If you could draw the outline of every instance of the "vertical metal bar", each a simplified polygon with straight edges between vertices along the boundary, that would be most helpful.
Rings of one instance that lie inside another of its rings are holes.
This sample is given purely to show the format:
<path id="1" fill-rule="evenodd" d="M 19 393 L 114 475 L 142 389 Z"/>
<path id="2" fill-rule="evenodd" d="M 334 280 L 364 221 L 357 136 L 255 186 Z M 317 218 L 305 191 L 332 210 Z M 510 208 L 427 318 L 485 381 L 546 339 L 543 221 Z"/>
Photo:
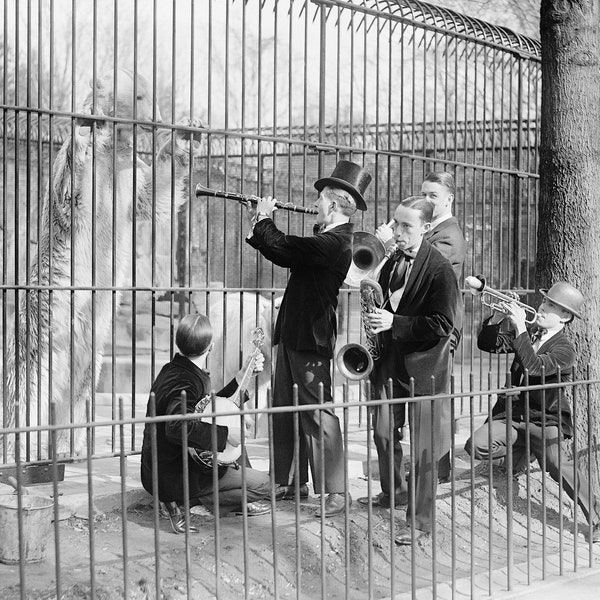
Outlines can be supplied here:
<path id="1" fill-rule="evenodd" d="M 161 578 L 160 525 L 160 506 L 159 491 L 158 468 L 157 420 L 156 419 L 156 395 L 151 391 L 148 403 L 148 415 L 151 419 L 148 423 L 150 438 L 151 461 L 152 469 L 151 475 L 152 479 L 153 510 L 154 532 L 154 558 L 155 556 L 154 571 L 155 576 L 154 581 L 156 598 L 161 592 Z"/>
<path id="2" fill-rule="evenodd" d="M 476 552 L 474 527 L 470 527 L 470 548 L 471 548 L 469 569 L 470 593 L 471 598 L 475 597 L 475 585 L 474 580 L 475 560 Z M 469 464 L 470 468 L 469 473 L 470 494 L 471 500 L 469 504 L 470 512 L 470 523 L 475 523 L 475 504 L 473 500 L 475 496 L 475 460 L 471 454 Z M 469 435 L 472 440 L 475 429 L 474 423 L 475 405 L 475 395 L 469 395 Z M 472 370 L 469 375 L 469 389 L 472 393 L 474 389 L 474 376 Z M 488 577 L 491 587 L 491 576 Z M 492 482 L 490 480 L 490 496 Z M 491 575 L 491 566 L 488 573 Z M 491 534 L 491 527 L 489 529 Z"/>
<path id="3" fill-rule="evenodd" d="M 13 223 L 14 241 L 14 283 L 16 287 L 15 292 L 14 317 L 15 363 L 15 390 L 14 425 L 21 428 L 21 411 L 17 410 L 23 404 L 27 407 L 27 397 L 23 398 L 20 362 L 22 355 L 20 348 L 23 343 L 19 317 L 19 284 L 21 279 L 19 270 L 20 256 L 20 201 L 21 194 L 20 171 L 21 158 L 20 133 L 20 112 L 15 109 L 14 122 L 14 207 L 14 219 Z M 19 25 L 20 11 L 20 1 L 16 0 L 14 5 L 15 57 L 14 71 L 15 75 L 14 99 L 15 107 L 20 105 L 20 69 L 19 65 L 20 47 L 20 29 Z M 20 458 L 20 432 L 15 438 L 15 459 Z M 25 446 L 26 454 L 25 459 L 29 460 L 26 446 L 29 434 L 25 433 Z M 25 408 L 25 424 L 28 424 L 29 410 Z M 21 513 L 21 505 L 18 504 L 19 516 Z M 21 545 L 21 530 L 18 537 Z M 25 342 L 25 351 L 28 346 Z"/>
<path id="4" fill-rule="evenodd" d="M 213 468 L 212 472 L 213 494 L 213 509 L 215 520 L 214 537 L 215 559 L 215 594 L 216 598 L 220 598 L 221 580 L 221 541 L 220 518 L 219 481 L 218 468 Z M 216 464 L 218 440 L 217 439 L 216 416 L 213 416 L 211 424 L 211 446 L 213 453 L 213 464 Z M 211 412 L 216 413 L 216 396 L 213 390 L 210 395 L 211 397 Z"/>
<path id="5" fill-rule="evenodd" d="M 559 409 L 557 417 L 558 425 L 558 438 L 557 442 L 558 458 L 558 489 L 559 505 L 558 509 L 559 525 L 559 575 L 564 575 L 564 557 L 563 559 L 564 545 L 563 533 L 564 529 L 564 512 L 562 499 L 564 487 L 563 482 L 563 463 L 562 448 L 563 438 L 562 415 L 561 409 Z M 560 384 L 556 391 L 558 396 L 557 401 L 557 407 L 562 407 L 562 396 L 564 392 L 564 388 Z M 577 506 L 577 496 L 579 488 L 577 473 L 575 473 L 574 480 L 574 505 Z M 557 382 L 561 384 L 561 369 L 558 365 L 556 373 Z M 544 453 L 546 453 L 546 449 L 544 446 Z"/>
<path id="6" fill-rule="evenodd" d="M 133 210 L 131 228 L 131 270 L 130 274 L 131 280 L 131 353 L 129 359 L 134 366 L 137 355 L 137 256 L 135 250 L 137 246 L 137 211 Z M 133 88 L 132 92 L 133 108 L 132 112 L 134 121 L 138 120 L 137 101 L 138 60 L 139 56 L 138 46 L 139 42 L 139 0 L 134 0 L 133 7 Z M 131 415 L 134 419 L 136 415 L 136 372 L 132 368 L 131 389 Z M 137 162 L 138 138 L 138 125 L 134 124 L 132 134 L 133 160 Z M 134 194 L 138 184 L 138 170 L 133 168 L 132 177 L 132 194 Z M 155 381 L 155 367 L 154 354 L 152 354 L 150 369 L 150 380 Z M 132 450 L 136 448 L 135 425 L 131 429 L 130 441 Z"/>
<path id="7" fill-rule="evenodd" d="M 56 429 L 52 429 L 50 436 L 50 447 L 52 470 L 53 508 L 54 540 L 55 564 L 55 575 L 56 581 L 55 585 L 56 597 L 61 599 L 62 595 L 61 553 L 60 546 L 60 516 L 59 493 L 59 487 L 58 485 L 59 479 L 56 446 Z M 49 423 L 53 426 L 57 425 L 56 416 L 56 404 L 53 400 L 50 405 L 49 416 Z"/>
<path id="8" fill-rule="evenodd" d="M 512 403 L 509 398 L 506 403 L 506 438 L 507 442 L 506 455 L 506 461 L 507 499 L 507 548 L 506 552 L 507 562 L 507 589 L 510 591 L 513 587 L 513 563 L 514 559 L 513 546 L 514 541 L 513 534 L 513 479 L 512 474 L 514 466 L 513 453 L 513 444 L 510 442 L 512 433 L 513 411 Z M 509 371 L 506 375 L 505 387 L 509 389 L 512 385 Z"/>
<path id="9" fill-rule="evenodd" d="M 119 456 L 120 478 L 121 510 L 122 544 L 123 594 L 123 598 L 128 598 L 129 582 L 128 584 L 129 571 L 128 567 L 129 561 L 128 549 L 127 488 L 127 465 L 125 435 L 125 431 L 123 421 L 125 415 L 124 410 L 123 396 L 119 395 L 118 401 L 119 411 L 119 430 L 120 452 Z"/>
<path id="10" fill-rule="evenodd" d="M 112 215 L 112 228 L 113 234 L 111 253 L 111 281 L 113 288 L 111 295 L 111 419 L 115 419 L 118 407 L 116 403 L 116 369 L 117 365 L 116 344 L 116 331 L 118 304 L 117 299 L 117 293 L 114 288 L 117 284 L 116 274 L 117 270 L 117 234 L 118 230 L 117 207 L 118 190 L 116 172 L 117 174 L 117 127 L 113 121 L 112 126 L 112 171 L 115 175 L 112 180 L 112 196 L 113 200 Z M 118 79 L 118 10 L 118 0 L 114 0 L 113 5 L 114 12 L 113 25 L 113 88 L 114 90 L 112 112 L 118 117 L 117 100 L 119 96 Z M 114 454 L 116 447 L 116 429 L 114 425 L 111 429 L 111 450 Z M 132 97 L 132 105 L 136 105 L 136 98 Z M 133 211 L 137 203 L 132 202 Z M 136 364 L 132 362 L 132 369 Z"/>
<path id="11" fill-rule="evenodd" d="M 298 384 L 294 383 L 292 389 L 292 397 L 294 409 L 293 413 L 294 443 L 294 463 L 295 503 L 295 535 L 296 545 L 295 549 L 296 565 L 296 598 L 299 600 L 301 596 L 302 568 L 301 539 L 300 510 L 299 501 L 300 469 L 300 420 L 298 408 L 299 404 L 299 399 Z M 323 495 L 321 495 L 321 511 L 324 511 L 324 504 Z M 318 486 L 322 486 L 322 482 L 313 482 L 316 491 Z M 321 528 L 324 526 L 321 522 Z"/>
<path id="12" fill-rule="evenodd" d="M 69 294 L 70 321 L 69 350 L 69 371 L 70 375 L 69 390 L 71 399 L 75 398 L 75 378 L 71 375 L 75 374 L 75 329 L 72 324 L 76 321 L 76 299 L 78 292 L 73 288 Z M 76 1 L 72 0 L 71 7 L 71 36 L 70 40 L 72 45 L 71 70 L 71 80 L 73 88 L 70 107 L 72 112 L 76 112 L 76 68 L 77 44 L 76 40 L 77 22 Z M 77 231 L 75 224 L 75 195 L 71 193 L 70 204 L 70 272 L 69 282 L 74 287 L 76 283 L 76 276 L 75 267 L 76 263 Z M 70 151 L 72 158 L 75 154 L 75 121 L 71 117 L 70 124 Z M 74 456 L 74 438 L 77 430 L 69 430 L 69 445 L 70 455 Z M 74 401 L 69 401 L 69 414 L 70 422 L 75 422 Z M 75 176 L 75 169 L 71 169 L 70 178 L 70 183 L 72 191 L 76 187 Z M 51 189 L 49 189 L 48 202 L 52 201 Z M 80 295 L 87 292 L 79 292 Z M 96 85 L 94 80 L 92 86 Z"/>
<path id="13" fill-rule="evenodd" d="M 431 434 L 430 438 L 431 466 L 432 473 L 431 480 L 432 504 L 432 515 L 431 550 L 432 596 L 437 599 L 437 543 L 436 520 L 437 516 L 436 501 L 436 495 L 438 480 L 438 461 L 434 450 L 437 444 L 434 438 L 435 432 L 434 427 L 437 408 L 435 400 L 430 400 L 431 411 L 430 422 L 430 428 Z M 435 386 L 435 376 L 431 375 L 431 394 L 435 395 L 436 391 Z"/>
<path id="14" fill-rule="evenodd" d="M 325 468 L 324 445 L 323 413 L 324 393 L 324 387 L 322 381 L 318 385 L 319 402 L 318 417 L 318 436 L 320 453 L 318 458 L 319 462 L 319 469 L 320 477 L 317 483 L 320 496 L 320 521 L 321 541 L 320 545 L 321 573 L 321 598 L 327 598 L 327 580 L 326 575 L 328 570 L 326 567 L 325 536 L 325 504 L 326 500 L 325 495 Z"/>
<path id="15" fill-rule="evenodd" d="M 544 451 L 542 454 L 541 468 L 542 472 L 541 476 L 542 498 L 542 579 L 546 579 L 547 541 L 547 496 L 546 487 L 547 473 L 546 454 L 545 450 L 547 442 L 546 435 L 546 388 L 541 388 L 541 407 L 542 447 Z M 545 385 L 546 381 L 544 368 L 542 365 L 540 385 Z"/>
<path id="16" fill-rule="evenodd" d="M 390 501 L 390 536 L 389 541 L 390 563 L 390 597 L 394 599 L 395 593 L 395 576 L 396 570 L 395 551 L 395 524 L 394 519 L 395 491 L 398 484 L 395 480 L 395 456 L 396 452 L 394 435 L 395 429 L 394 404 L 392 402 L 394 397 L 393 380 L 389 378 L 386 393 L 387 403 L 381 406 L 380 413 L 382 416 L 384 411 L 388 413 L 387 416 L 388 429 L 387 433 L 388 439 L 389 456 L 388 465 L 388 474 Z M 413 437 L 411 434 L 411 457 L 415 455 L 415 450 L 412 446 Z M 412 514 L 412 521 L 414 521 L 414 511 Z"/>
<path id="17" fill-rule="evenodd" d="M 322 143 L 326 141 L 326 134 L 325 130 L 326 124 L 325 120 L 326 118 L 325 111 L 327 104 L 327 95 L 326 84 L 328 71 L 327 68 L 326 56 L 327 32 L 326 25 L 327 15 L 325 6 L 321 5 L 319 12 L 320 23 L 319 44 L 319 89 L 318 93 L 319 99 L 318 119 L 319 135 L 318 140 Z M 318 151 L 318 174 L 321 175 L 324 167 L 323 162 L 323 153 Z"/>
<path id="18" fill-rule="evenodd" d="M 455 481 L 456 465 L 455 447 L 456 437 L 456 429 L 455 392 L 455 378 L 452 374 L 450 391 L 451 395 L 451 422 L 452 426 L 451 431 L 451 462 L 450 466 L 451 486 L 451 575 L 451 597 L 456 598 L 456 569 L 457 559 L 456 536 L 456 479 Z"/>
<path id="19" fill-rule="evenodd" d="M 273 598 L 279 598 L 279 565 L 277 545 L 278 534 L 276 515 L 277 517 L 275 492 L 276 484 L 275 480 L 274 469 L 270 469 L 269 474 L 270 481 L 271 521 L 271 534 L 273 549 Z M 273 425 L 273 414 L 271 410 L 273 406 L 271 388 L 266 389 L 267 403 L 267 423 L 268 447 L 269 465 L 275 465 L 275 456 L 273 438 L 274 434 Z"/>
<path id="20" fill-rule="evenodd" d="M 368 500 L 367 511 L 367 568 L 368 566 L 367 596 L 369 600 L 373 599 L 373 580 L 372 576 L 373 568 L 373 515 L 371 498 L 373 497 L 372 482 L 372 471 L 371 467 L 372 461 L 372 450 L 371 437 L 373 433 L 372 419 L 373 409 L 369 408 L 366 411 L 366 444 L 367 452 L 366 456 L 367 462 L 367 496 Z M 365 400 L 368 402 L 372 399 L 372 391 L 371 382 L 368 378 L 364 383 Z M 374 410 L 380 410 L 376 406 Z"/>
<path id="21" fill-rule="evenodd" d="M 574 481 L 578 481 L 579 469 L 579 463 L 577 437 L 578 427 L 578 385 L 572 386 L 572 417 L 573 429 L 572 444 L 573 466 L 573 473 Z M 579 546 L 578 541 L 579 525 L 578 520 L 579 506 L 576 497 L 573 502 L 573 520 L 574 528 L 573 535 L 574 539 L 573 552 L 573 570 L 576 572 L 578 568 L 578 548 Z M 576 376 L 573 368 L 573 379 L 575 380 Z M 592 503 L 591 509 L 595 510 Z"/>
<path id="22" fill-rule="evenodd" d="M 526 472 L 527 509 L 527 547 L 526 551 L 527 557 L 527 580 L 529 585 L 531 578 L 531 476 L 530 461 L 527 459 Z M 530 455 L 530 399 L 529 392 L 525 390 L 524 394 L 525 416 L 525 451 L 528 458 Z M 523 382 L 525 386 L 529 385 L 529 372 L 525 368 Z"/>
<path id="23" fill-rule="evenodd" d="M 351 564 L 350 527 L 350 499 L 349 494 L 345 493 L 344 528 L 344 546 L 345 568 L 345 594 L 346 598 L 350 598 Z M 349 410 L 347 405 L 349 400 L 348 389 L 348 381 L 343 383 L 343 427 L 344 459 L 344 489 L 349 490 L 349 484 L 348 461 L 349 451 Z"/>
<path id="24" fill-rule="evenodd" d="M 26 549 L 24 533 L 22 493 L 23 493 L 22 469 L 21 448 L 20 411 L 19 402 L 16 402 L 14 409 L 15 411 L 15 421 L 17 429 L 15 436 L 15 456 L 16 472 L 17 512 L 18 543 L 19 547 L 19 581 L 20 595 L 22 600 L 26 600 L 27 595 L 26 592 L 25 558 Z M 18 309 L 14 311 L 18 314 Z"/>
<path id="25" fill-rule="evenodd" d="M 409 487 L 409 497 L 410 515 L 407 510 L 406 519 L 410 518 L 410 527 L 412 543 L 410 545 L 411 567 L 411 598 L 415 600 L 417 595 L 416 574 L 417 569 L 415 535 L 415 520 L 416 498 L 416 464 L 415 449 L 413 445 L 415 438 L 415 420 L 414 416 L 415 406 L 415 398 L 414 377 L 409 378 L 409 402 L 407 403 L 409 422 L 409 434 L 411 443 L 410 458 Z"/>
<path id="26" fill-rule="evenodd" d="M 89 397 L 86 401 L 86 435 L 87 453 L 86 457 L 87 473 L 88 513 L 89 554 L 90 588 L 90 597 L 92 600 L 96 598 L 96 577 L 95 570 L 96 566 L 95 547 L 95 531 L 94 527 L 95 521 L 94 491 L 93 480 L 93 468 L 92 464 L 93 452 L 93 436 L 92 413 L 91 400 Z"/>
<path id="27" fill-rule="evenodd" d="M 183 490 L 183 504 L 185 528 L 185 542 L 184 551 L 185 559 L 186 591 L 189 599 L 192 591 L 190 549 L 190 496 L 189 473 L 188 432 L 188 423 L 185 417 L 181 423 L 181 439 Z M 187 415 L 187 394 L 185 390 L 182 390 L 180 399 L 181 401 L 181 416 Z M 216 431 L 216 425 L 212 428 Z M 213 470 L 216 470 L 213 466 Z"/>
<path id="28" fill-rule="evenodd" d="M 31 190 L 31 138 L 32 134 L 31 127 L 31 111 L 26 110 L 26 151 L 25 168 L 26 172 L 25 191 L 25 272 L 26 284 L 31 284 L 30 271 L 30 240 Z M 30 68 L 31 60 L 31 8 L 32 2 L 27 2 L 27 10 L 26 73 L 26 107 L 31 108 L 31 72 Z M 25 342 L 26 348 L 26 357 L 30 356 L 31 349 L 30 344 L 31 327 L 30 320 L 30 298 L 28 293 L 25 294 L 26 304 Z M 30 369 L 27 367 L 25 386 L 25 396 L 27 400 L 27 410 L 30 414 L 31 398 L 31 382 Z M 36 441 L 36 459 L 41 460 L 41 453 L 42 431 L 35 433 Z M 31 436 L 27 434 L 26 445 L 26 456 L 31 457 Z M 37 411 L 38 419 L 36 424 L 40 424 L 40 400 L 39 395 L 36 400 L 38 407 Z M 31 425 L 31 419 L 29 414 L 26 422 Z"/>
<path id="29" fill-rule="evenodd" d="M 2 135 L 2 154 L 4 163 L 1 175 L 2 183 L 2 265 L 7 265 L 8 257 L 8 237 L 5 232 L 8 227 L 8 213 L 7 174 L 6 161 L 8 144 L 7 143 L 8 135 Z M 3 364 L 7 363 L 7 306 L 8 302 L 7 287 L 2 287 L 2 358 Z M 6 375 L 3 368 L 2 385 L 2 427 L 8 426 L 7 417 L 8 409 L 7 392 L 8 388 Z M 3 6 L 3 39 L 8 40 L 8 0 L 5 0 Z M 1 440 L 2 462 L 7 462 L 8 436 L 4 435 Z M 2 99 L 3 104 L 7 104 L 7 78 L 3 76 Z M 3 52 L 2 60 L 3 74 L 8 73 L 8 52 Z M 3 131 L 7 131 L 8 111 L 2 110 L 2 123 Z M 8 282 L 8 270 L 5 266 L 2 270 L 2 285 L 6 286 Z"/>
<path id="30" fill-rule="evenodd" d="M 489 486 L 488 495 L 488 565 L 489 595 L 492 596 L 493 592 L 493 580 L 492 575 L 494 568 L 494 555 L 493 548 L 495 547 L 494 538 L 493 522 L 494 506 L 494 500 L 493 489 L 494 481 L 493 460 L 488 460 L 488 471 Z M 491 428 L 493 420 L 491 419 L 492 413 L 492 396 L 488 393 L 487 398 L 488 432 L 488 448 L 492 448 L 492 430 Z M 493 387 L 492 382 L 492 373 L 488 371 L 488 390 Z M 473 507 L 471 524 L 473 523 L 474 513 L 474 507 Z M 470 576 L 473 578 L 473 568 Z M 472 530 L 472 540 L 474 535 Z M 470 431 L 472 436 L 473 430 Z"/>
<path id="31" fill-rule="evenodd" d="M 96 308 L 97 296 L 96 292 L 97 280 L 97 187 L 97 124 L 95 121 L 92 128 L 92 175 L 91 179 L 92 191 L 91 214 L 91 282 L 92 286 L 91 295 L 91 345 L 90 354 L 92 358 L 91 365 L 91 381 L 96 382 L 96 362 L 95 358 L 97 345 L 96 330 Z M 96 83 L 98 79 L 98 0 L 93 0 L 93 29 L 92 40 L 93 66 L 92 70 L 93 90 L 93 113 L 97 114 L 98 109 L 97 104 Z M 88 422 L 94 419 L 96 410 L 95 401 L 95 386 L 91 385 L 91 403 L 87 417 Z M 91 428 L 88 432 L 88 454 L 93 454 L 95 447 L 95 429 Z M 95 589 L 91 592 L 95 595 Z"/>

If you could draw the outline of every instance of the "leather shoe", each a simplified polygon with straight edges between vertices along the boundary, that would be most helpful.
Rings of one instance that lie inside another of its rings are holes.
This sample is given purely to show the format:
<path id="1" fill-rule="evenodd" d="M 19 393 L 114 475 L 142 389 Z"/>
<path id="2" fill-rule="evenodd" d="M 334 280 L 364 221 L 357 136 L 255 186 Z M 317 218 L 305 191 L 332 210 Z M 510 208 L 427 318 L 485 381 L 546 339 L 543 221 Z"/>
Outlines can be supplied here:
<path id="1" fill-rule="evenodd" d="M 172 501 L 163 503 L 169 518 L 170 524 L 175 534 L 186 533 L 186 521 L 180 508 L 176 502 Z M 187 529 L 187 533 L 196 533 L 200 530 L 196 527 L 191 525 Z"/>
<path id="2" fill-rule="evenodd" d="M 276 485 L 274 495 L 276 501 L 283 500 L 291 499 L 295 499 L 295 485 Z M 307 498 L 309 495 L 309 491 L 307 483 L 299 485 L 299 492 L 300 498 Z"/>
<path id="3" fill-rule="evenodd" d="M 600 543 L 600 524 L 596 524 L 592 529 L 592 543 Z"/>
<path id="4" fill-rule="evenodd" d="M 386 493 L 382 492 L 370 499 L 373 507 L 390 508 L 390 495 Z M 395 498 L 395 507 L 403 506 L 408 504 L 408 493 L 405 491 L 396 493 Z M 369 501 L 369 497 L 360 497 L 357 501 L 364 506 L 368 506 Z"/>
<path id="5" fill-rule="evenodd" d="M 411 545 L 413 541 L 415 541 L 422 537 L 429 535 L 429 532 L 425 531 L 415 528 L 414 535 L 414 539 L 411 533 L 410 527 L 402 527 L 397 533 L 395 537 L 395 543 L 398 545 Z"/>
<path id="6" fill-rule="evenodd" d="M 271 513 L 271 507 L 268 503 L 261 501 L 254 501 L 246 504 L 246 512 L 248 516 L 256 516 Z M 243 508 L 241 508 L 237 510 L 235 512 L 236 515 L 244 515 Z"/>
<path id="7" fill-rule="evenodd" d="M 344 512 L 345 508 L 345 494 L 341 493 L 329 493 L 325 502 L 325 510 L 323 514 L 324 517 L 330 517 L 338 515 Z M 318 509 L 315 516 L 319 518 L 322 516 L 321 509 Z M 352 497 L 348 494 L 349 506 L 352 502 Z"/>

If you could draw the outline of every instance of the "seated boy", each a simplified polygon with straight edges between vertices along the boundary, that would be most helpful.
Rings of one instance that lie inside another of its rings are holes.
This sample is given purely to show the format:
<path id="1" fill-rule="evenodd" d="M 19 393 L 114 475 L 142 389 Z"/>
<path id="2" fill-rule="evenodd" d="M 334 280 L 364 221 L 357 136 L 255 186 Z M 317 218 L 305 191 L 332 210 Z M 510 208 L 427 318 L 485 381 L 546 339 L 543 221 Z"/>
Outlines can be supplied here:
<path id="1" fill-rule="evenodd" d="M 176 344 L 179 350 L 170 362 L 163 367 L 152 385 L 151 392 L 155 394 L 156 416 L 182 414 L 182 393 L 185 392 L 185 413 L 194 413 L 197 403 L 211 392 L 210 375 L 205 369 L 207 358 L 212 348 L 212 330 L 209 319 L 204 315 L 197 314 L 184 316 L 176 331 Z M 166 504 L 174 531 L 180 533 L 185 531 L 185 522 L 177 505 L 184 503 L 184 480 L 182 446 L 182 420 L 156 422 L 158 489 L 158 499 Z M 190 505 L 218 503 L 240 511 L 242 504 L 242 470 L 238 464 L 218 466 L 219 485 L 217 490 L 213 490 L 213 468 L 189 456 L 188 465 L 189 497 Z M 244 469 L 246 482 L 247 515 L 263 514 L 270 512 L 270 505 L 263 500 L 269 496 L 269 474 L 248 467 Z M 212 422 L 199 420 L 187 421 L 187 441 L 190 448 L 212 452 Z M 141 478 L 143 487 L 152 494 L 152 469 L 151 424 L 147 422 L 144 432 L 141 465 Z M 246 369 L 252 368 L 254 373 L 261 371 L 264 363 L 264 356 L 259 353 L 254 357 L 249 357 L 234 379 L 218 392 L 217 396 L 228 397 L 235 393 Z M 239 446 L 241 438 L 240 426 L 229 427 L 217 425 L 217 451 L 222 452 L 228 442 L 234 446 Z M 151 413 L 148 402 L 147 417 Z M 254 366 L 250 366 L 250 360 L 254 360 Z M 210 403 L 206 410 L 211 411 Z"/>
<path id="2" fill-rule="evenodd" d="M 573 501 L 577 500 L 592 529 L 593 542 L 600 542 L 599 505 L 595 496 L 590 497 L 588 481 L 582 469 L 575 469 L 573 461 L 559 455 L 562 439 L 559 439 L 559 421 L 562 428 L 562 436 L 567 439 L 573 435 L 571 409 L 564 389 L 555 387 L 542 390 L 532 390 L 527 393 L 500 394 L 493 409 L 491 420 L 476 430 L 466 444 L 465 449 L 474 458 L 482 460 L 505 459 L 509 443 L 513 448 L 513 474 L 521 473 L 529 460 L 526 450 L 526 435 L 528 430 L 531 453 L 541 466 L 545 455 L 545 469 L 557 483 L 561 476 L 564 489 Z M 478 348 L 491 353 L 515 353 L 510 370 L 512 387 L 525 386 L 525 369 L 528 374 L 528 385 L 558 382 L 559 372 L 561 382 L 570 381 L 576 357 L 574 347 L 563 331 L 565 325 L 580 315 L 583 297 L 577 289 L 565 282 L 557 282 L 548 290 L 541 290 L 544 299 L 539 307 L 535 325 L 531 332 L 526 331 L 525 310 L 515 302 L 504 302 L 484 324 L 478 338 Z M 512 402 L 511 422 L 507 433 L 507 402 Z M 508 330 L 501 329 L 502 322 L 508 322 Z M 527 398 L 529 417 L 526 425 L 526 404 Z"/>

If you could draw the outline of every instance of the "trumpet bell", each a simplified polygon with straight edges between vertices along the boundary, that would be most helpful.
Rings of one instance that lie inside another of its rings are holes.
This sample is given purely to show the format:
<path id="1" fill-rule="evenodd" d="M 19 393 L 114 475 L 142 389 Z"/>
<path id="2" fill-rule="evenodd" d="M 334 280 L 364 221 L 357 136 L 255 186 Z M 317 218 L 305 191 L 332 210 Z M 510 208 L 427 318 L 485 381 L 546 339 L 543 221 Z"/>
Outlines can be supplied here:
<path id="1" fill-rule="evenodd" d="M 336 364 L 342 376 L 353 381 L 358 381 L 367 378 L 373 369 L 373 360 L 371 355 L 363 345 L 355 343 L 349 343 L 342 347 L 339 351 L 336 357 Z"/>
<path id="2" fill-rule="evenodd" d="M 359 287 L 360 281 L 368 275 L 382 259 L 385 254 L 385 246 L 375 235 L 367 232 L 355 232 L 353 235 L 352 252 L 352 263 L 344 282 L 353 287 Z"/>

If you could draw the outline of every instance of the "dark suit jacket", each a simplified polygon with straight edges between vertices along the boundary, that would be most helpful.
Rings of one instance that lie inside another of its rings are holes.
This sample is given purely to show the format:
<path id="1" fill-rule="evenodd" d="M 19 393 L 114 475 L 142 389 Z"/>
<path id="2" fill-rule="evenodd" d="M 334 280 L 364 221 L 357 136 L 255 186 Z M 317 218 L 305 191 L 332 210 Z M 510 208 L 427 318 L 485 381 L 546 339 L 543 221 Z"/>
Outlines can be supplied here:
<path id="1" fill-rule="evenodd" d="M 514 330 L 502 331 L 501 324 L 490 325 L 487 318 L 478 337 L 478 348 L 491 353 L 516 353 L 511 366 L 511 385 L 516 386 L 524 386 L 524 373 L 526 368 L 529 376 L 528 385 L 538 385 L 542 383 L 542 370 L 544 370 L 545 383 L 557 383 L 559 369 L 561 374 L 561 381 L 571 381 L 576 357 L 574 348 L 562 330 L 540 346 L 537 353 L 533 349 L 529 334 L 524 333 L 516 337 Z M 565 437 L 572 437 L 572 425 L 571 410 L 565 390 L 555 389 L 529 391 L 529 421 L 542 426 L 542 400 L 545 399 L 546 425 L 558 427 L 559 417 L 562 423 L 562 430 Z M 525 394 L 500 394 L 492 412 L 493 419 L 502 419 L 506 417 L 506 403 L 509 397 L 513 400 L 512 419 L 518 421 L 525 421 Z"/>
<path id="2" fill-rule="evenodd" d="M 151 390 L 155 394 L 156 416 L 182 414 L 181 393 L 186 392 L 185 413 L 193 413 L 197 402 L 210 392 L 210 378 L 207 372 L 200 369 L 186 357 L 176 354 L 172 360 L 163 367 L 153 383 Z M 183 502 L 183 470 L 181 421 L 156 422 L 159 499 L 165 502 L 174 501 Z M 187 422 L 187 438 L 189 447 L 204 450 L 212 450 L 212 423 L 197 421 Z M 152 473 L 151 424 L 145 424 L 141 458 L 141 478 L 143 487 L 152 494 Z M 188 466 L 190 498 L 198 497 L 198 489 L 212 483 L 212 470 L 196 463 L 190 458 Z M 227 427 L 217 425 L 217 451 L 224 451 L 228 432 Z M 230 397 L 237 388 L 237 383 L 234 379 L 216 395 L 224 397 Z M 219 467 L 219 476 L 223 475 L 228 467 Z M 146 416 L 150 416 L 149 404 Z"/>
<path id="3" fill-rule="evenodd" d="M 455 217 L 451 217 L 438 225 L 425 234 L 424 238 L 432 244 L 443 256 L 449 260 L 455 273 L 457 280 L 461 281 L 463 265 L 466 257 L 467 245 L 458 221 Z"/>
<path id="4" fill-rule="evenodd" d="M 425 234 L 424 238 L 432 244 L 451 264 L 460 287 L 463 267 L 466 256 L 467 245 L 461 229 L 456 217 L 452 217 L 438 225 Z M 454 350 L 458 344 L 462 335 L 463 319 L 463 302 L 462 295 L 459 294 L 456 317 L 455 328 L 452 341 Z"/>
<path id="5" fill-rule="evenodd" d="M 352 260 L 352 237 L 353 225 L 347 222 L 326 232 L 306 237 L 286 235 L 277 228 L 271 219 L 263 219 L 256 224 L 252 236 L 246 240 L 252 246 L 260 251 L 263 256 L 278 266 L 290 269 L 290 276 L 280 308 L 273 338 L 274 346 L 281 341 L 289 348 L 299 351 L 313 351 L 323 356 L 332 358 L 337 332 L 336 311 L 338 303 L 338 294 Z"/>
<path id="6" fill-rule="evenodd" d="M 410 377 L 414 378 L 416 395 L 428 395 L 432 393 L 431 376 L 435 377 L 435 393 L 442 393 L 448 390 L 450 371 L 450 335 L 454 326 L 459 293 L 458 285 L 450 263 L 427 241 L 423 240 L 414 262 L 401 300 L 395 312 L 392 329 L 380 335 L 383 348 L 383 357 L 376 365 L 376 380 L 383 384 L 390 377 L 397 380 L 408 391 Z M 390 274 L 396 263 L 388 260 L 378 280 L 387 299 Z M 383 308 L 391 311 L 387 301 Z"/>

